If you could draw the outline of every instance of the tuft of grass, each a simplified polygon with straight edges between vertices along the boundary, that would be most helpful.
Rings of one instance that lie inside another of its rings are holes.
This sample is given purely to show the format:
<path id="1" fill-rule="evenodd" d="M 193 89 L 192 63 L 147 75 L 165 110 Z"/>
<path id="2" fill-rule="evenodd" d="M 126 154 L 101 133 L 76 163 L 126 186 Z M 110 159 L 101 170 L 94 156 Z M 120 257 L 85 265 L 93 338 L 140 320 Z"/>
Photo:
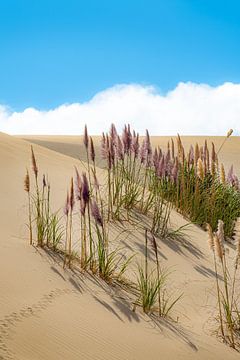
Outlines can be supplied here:
<path id="1" fill-rule="evenodd" d="M 172 309 L 181 298 L 183 293 L 176 297 L 172 297 L 169 293 L 167 289 L 167 283 L 169 272 L 165 270 L 163 271 L 161 268 L 158 255 L 158 248 L 156 239 L 153 234 L 149 234 L 147 230 L 145 230 L 145 261 L 144 266 L 138 265 L 138 275 L 137 279 L 139 295 L 134 305 L 141 306 L 144 312 L 148 314 L 157 311 L 160 317 L 167 317 Z M 149 240 L 155 255 L 155 268 L 149 272 L 148 255 L 148 246 Z M 158 301 L 158 306 L 155 305 Z"/>
<path id="2" fill-rule="evenodd" d="M 218 305 L 218 317 L 220 325 L 221 336 L 232 348 L 237 349 L 239 346 L 239 300 L 236 291 L 236 277 L 239 265 L 240 251 L 240 238 L 239 234 L 240 224 L 240 218 L 238 218 L 234 227 L 236 246 L 236 259 L 232 269 L 231 270 L 232 264 L 229 263 L 225 246 L 224 224 L 220 219 L 218 222 L 218 227 L 216 232 L 213 232 L 211 226 L 207 223 L 208 239 L 208 244 L 213 255 L 216 286 L 216 290 Z M 219 281 L 219 274 L 223 276 L 223 282 Z M 231 272 L 234 275 L 231 277 Z"/>

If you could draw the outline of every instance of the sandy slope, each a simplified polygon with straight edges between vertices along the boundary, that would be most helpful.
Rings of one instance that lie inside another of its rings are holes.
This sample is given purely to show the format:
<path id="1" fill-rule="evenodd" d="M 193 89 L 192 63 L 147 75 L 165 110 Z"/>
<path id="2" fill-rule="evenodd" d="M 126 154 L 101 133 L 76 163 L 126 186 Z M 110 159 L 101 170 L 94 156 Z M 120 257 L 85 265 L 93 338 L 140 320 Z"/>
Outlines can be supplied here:
<path id="1" fill-rule="evenodd" d="M 82 140 L 81 136 L 62 136 L 30 135 L 28 136 L 22 136 L 20 137 L 35 143 L 44 146 L 48 148 L 56 151 L 73 157 L 79 159 L 79 157 L 84 160 L 85 154 L 82 144 Z M 219 154 L 220 162 L 223 162 L 226 167 L 227 171 L 233 163 L 235 172 L 240 176 L 240 160 L 239 156 L 240 150 L 240 136 L 231 136 L 227 141 L 222 149 Z M 184 147 L 188 150 L 191 144 L 195 145 L 196 141 L 200 146 L 204 144 L 205 138 L 209 144 L 209 148 L 211 148 L 211 143 L 214 142 L 217 151 L 221 145 L 225 138 L 223 137 L 183 136 L 181 137 Z M 166 149 L 168 141 L 171 140 L 171 137 L 166 136 L 152 137 L 152 142 L 153 146 L 159 146 L 164 149 Z M 99 141 L 99 137 L 94 137 L 95 140 Z M 101 163 L 100 158 L 99 156 L 98 160 L 100 165 Z M 172 138 L 175 139 L 174 135 Z"/>
<path id="2" fill-rule="evenodd" d="M 191 226 L 185 244 L 178 242 L 170 242 L 160 243 L 160 254 L 163 262 L 174 267 L 171 279 L 171 283 L 176 292 L 184 291 L 184 297 L 172 315 L 179 319 L 178 324 L 171 322 L 154 322 L 139 312 L 134 313 L 130 310 L 128 301 L 103 283 L 90 277 L 62 270 L 61 266 L 52 256 L 27 245 L 25 222 L 25 195 L 22 188 L 25 169 L 29 164 L 29 143 L 0 133 L 0 166 L 1 170 L 0 183 L 1 192 L 0 221 L 1 234 L 0 239 L 1 246 L 0 257 L 0 359 L 25 359 L 29 360 L 48 359 L 125 359 L 129 360 L 146 359 L 237 359 L 239 355 L 217 340 L 211 334 L 213 325 L 209 320 L 214 313 L 215 301 L 212 296 L 214 284 L 211 263 L 204 233 L 198 228 Z M 77 160 L 36 145 L 35 152 L 41 169 L 47 172 L 51 180 L 54 202 L 57 209 L 64 201 L 67 183 L 73 171 L 73 165 L 79 165 Z M 122 239 L 129 251 L 137 251 L 141 254 L 143 247 L 143 237 L 134 233 L 126 239 Z M 181 225 L 186 221 L 176 215 L 172 221 Z M 66 138 L 66 143 L 71 149 L 71 141 Z M 56 139 L 56 143 L 65 141 Z M 50 140 L 52 148 L 54 142 Z"/>

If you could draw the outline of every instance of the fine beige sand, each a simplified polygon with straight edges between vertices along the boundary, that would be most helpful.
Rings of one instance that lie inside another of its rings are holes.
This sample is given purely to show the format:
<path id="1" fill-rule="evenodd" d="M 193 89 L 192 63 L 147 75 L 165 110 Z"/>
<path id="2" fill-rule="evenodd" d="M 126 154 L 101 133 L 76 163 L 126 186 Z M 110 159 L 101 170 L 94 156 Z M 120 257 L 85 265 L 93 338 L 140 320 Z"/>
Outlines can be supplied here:
<path id="1" fill-rule="evenodd" d="M 58 136 L 31 135 L 27 136 L 20 136 L 24 139 L 48 148 L 69 156 L 73 157 L 77 159 L 82 158 L 80 159 L 86 160 L 85 156 L 85 152 L 82 143 L 82 136 Z M 224 145 L 219 154 L 219 161 L 225 164 L 227 170 L 233 165 L 235 173 L 240 177 L 240 159 L 239 155 L 240 151 L 240 136 L 231 136 Z M 199 146 L 204 145 L 206 139 L 210 148 L 211 148 L 211 143 L 214 142 L 217 152 L 222 144 L 225 138 L 220 136 L 216 137 L 204 136 L 183 136 L 181 137 L 184 147 L 188 150 L 191 145 L 195 146 L 195 142 L 199 144 Z M 172 138 L 168 136 L 154 136 L 151 137 L 153 146 L 159 146 L 166 151 L 168 141 Z M 99 143 L 100 138 L 95 135 L 94 139 L 96 143 Z M 100 156 L 99 159 L 99 166 L 101 163 Z M 171 137 L 175 140 L 176 136 Z"/>
<path id="2" fill-rule="evenodd" d="M 213 319 L 216 312 L 215 286 L 211 255 L 208 249 L 205 232 L 190 224 L 185 241 L 171 241 L 159 242 L 161 262 L 172 269 L 170 286 L 176 293 L 183 292 L 183 297 L 172 313 L 173 320 L 159 322 L 146 316 L 138 308 L 135 313 L 131 311 L 130 300 L 119 289 L 114 290 L 101 281 L 88 275 L 62 269 L 61 263 L 51 254 L 28 245 L 26 222 L 26 195 L 23 190 L 23 183 L 26 167 L 30 167 L 30 140 L 34 145 L 34 149 L 40 169 L 49 175 L 51 183 L 55 209 L 62 208 L 65 199 L 66 191 L 75 164 L 80 169 L 85 166 L 78 159 L 84 159 L 83 149 L 80 143 L 80 137 L 25 137 L 28 141 L 0 133 L 0 186 L 1 190 L 0 223 L 1 232 L 0 239 L 1 248 L 0 255 L 0 359 L 42 360 L 52 359 L 56 360 L 99 359 L 103 360 L 180 359 L 239 359 L 239 354 L 220 342 L 213 333 L 216 325 Z M 233 161 L 236 171 L 239 167 L 239 138 L 232 137 L 222 151 L 222 160 L 228 167 Z M 130 228 L 128 236 L 120 240 L 130 252 L 138 252 L 138 257 L 142 256 L 144 238 L 142 233 L 137 235 Z M 186 221 L 176 214 L 172 218 L 173 226 L 186 224 Z M 166 146 L 167 138 L 153 138 L 154 143 Z M 184 143 L 194 142 L 195 138 L 184 138 Z M 216 138 L 215 143 L 220 145 L 221 139 Z M 230 248 L 229 257 L 233 255 Z"/>

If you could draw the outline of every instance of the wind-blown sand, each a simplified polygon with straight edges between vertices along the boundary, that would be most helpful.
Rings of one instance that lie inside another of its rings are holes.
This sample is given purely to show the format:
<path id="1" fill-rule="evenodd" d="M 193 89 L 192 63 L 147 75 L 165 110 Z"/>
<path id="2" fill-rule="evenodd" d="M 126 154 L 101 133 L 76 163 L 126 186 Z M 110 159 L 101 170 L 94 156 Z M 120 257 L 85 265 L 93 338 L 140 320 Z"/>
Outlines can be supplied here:
<path id="1" fill-rule="evenodd" d="M 1 233 L 0 270 L 0 359 L 19 359 L 23 360 L 54 359 L 84 359 L 123 359 L 132 360 L 151 359 L 239 359 L 239 354 L 217 340 L 212 332 L 215 327 L 212 317 L 215 313 L 216 300 L 213 296 L 215 283 L 212 268 L 212 259 L 207 246 L 206 235 L 200 228 L 190 225 L 185 243 L 169 241 L 160 243 L 160 253 L 162 262 L 173 269 L 171 284 L 176 292 L 183 291 L 184 295 L 171 316 L 179 323 L 172 321 L 156 323 L 139 310 L 132 312 L 127 300 L 100 280 L 95 279 L 90 276 L 63 270 L 57 259 L 43 251 L 28 245 L 26 226 L 26 198 L 23 189 L 23 182 L 26 166 L 30 167 L 30 143 L 16 137 L 0 134 L 0 165 L 1 169 L 0 184 L 1 191 L 0 222 Z M 32 137 L 32 142 L 37 142 L 44 146 L 34 145 L 35 154 L 41 170 L 48 173 L 52 187 L 54 204 L 57 209 L 63 205 L 70 177 L 73 173 L 73 166 L 83 167 L 78 160 L 78 156 L 82 157 L 83 151 L 79 153 L 79 137 Z M 222 154 L 223 161 L 228 165 L 232 162 L 239 168 L 238 149 L 238 138 L 231 138 Z M 130 251 L 142 251 L 143 237 L 135 237 L 134 233 L 125 240 Z M 178 215 L 174 215 L 172 222 L 181 225 L 187 222 Z M 154 138 L 154 143 L 162 140 Z"/>

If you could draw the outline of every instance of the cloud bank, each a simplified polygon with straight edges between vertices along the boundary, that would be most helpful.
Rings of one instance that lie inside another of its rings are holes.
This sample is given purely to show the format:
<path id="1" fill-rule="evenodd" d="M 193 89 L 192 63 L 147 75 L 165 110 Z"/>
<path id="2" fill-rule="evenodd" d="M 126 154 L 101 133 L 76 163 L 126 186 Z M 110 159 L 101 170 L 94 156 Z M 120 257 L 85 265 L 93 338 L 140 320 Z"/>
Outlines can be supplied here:
<path id="1" fill-rule="evenodd" d="M 190 83 L 179 83 L 175 89 L 164 95 L 160 94 L 154 87 L 135 84 L 125 85 L 117 85 L 96 94 L 90 101 L 83 103 L 64 104 L 52 110 L 43 111 L 32 108 L 27 108 L 21 112 L 14 112 L 6 107 L 0 105 L 0 131 L 10 134 L 45 134 L 72 135 L 81 134 L 86 123 L 91 134 L 100 134 L 108 129 L 113 121 L 120 131 L 125 123 L 130 123 L 135 130 L 142 134 L 148 129 L 152 135 L 174 135 L 178 133 L 185 135 L 225 135 L 229 128 L 233 128 L 235 136 L 240 134 L 240 84 L 226 83 L 217 87 L 213 87 L 203 84 Z"/>

